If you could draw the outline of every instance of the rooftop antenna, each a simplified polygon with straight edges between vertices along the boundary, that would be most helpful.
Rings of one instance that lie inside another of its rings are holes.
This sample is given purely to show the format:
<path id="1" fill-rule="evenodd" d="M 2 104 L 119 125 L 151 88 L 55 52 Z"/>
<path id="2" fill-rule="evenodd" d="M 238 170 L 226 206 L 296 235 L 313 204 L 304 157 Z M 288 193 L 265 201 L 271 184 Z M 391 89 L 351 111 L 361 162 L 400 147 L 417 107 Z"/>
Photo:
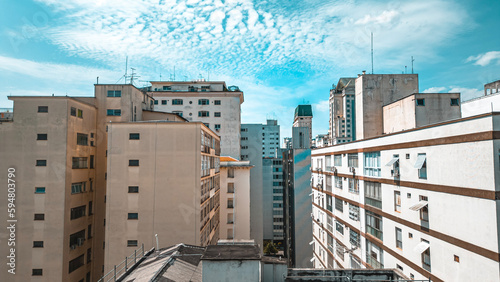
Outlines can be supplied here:
<path id="1" fill-rule="evenodd" d="M 159 76 L 160 78 L 160 82 L 162 78 L 161 71 Z"/>
<path id="2" fill-rule="evenodd" d="M 412 72 L 411 71 L 412 75 L 414 72 L 413 65 L 414 60 L 415 61 L 413 57 L 414 56 L 411 56 L 411 60 Z"/>
<path id="3" fill-rule="evenodd" d="M 371 32 L 371 62 L 372 70 L 372 74 L 374 74 L 373 63 L 373 32 Z"/>
<path id="4" fill-rule="evenodd" d="M 141 76 L 136 76 L 135 69 L 136 68 L 131 68 L 132 72 L 131 70 L 130 80 L 130 84 L 133 84 L 134 83 L 134 79 L 136 79 L 140 77 Z"/>

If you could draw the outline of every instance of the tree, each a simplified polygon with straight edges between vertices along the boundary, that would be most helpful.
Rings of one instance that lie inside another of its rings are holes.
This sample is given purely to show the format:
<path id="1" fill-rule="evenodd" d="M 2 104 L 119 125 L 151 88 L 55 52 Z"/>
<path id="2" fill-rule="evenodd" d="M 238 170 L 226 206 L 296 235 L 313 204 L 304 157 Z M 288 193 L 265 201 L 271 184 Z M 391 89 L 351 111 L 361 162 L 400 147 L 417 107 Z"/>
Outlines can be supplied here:
<path id="1" fill-rule="evenodd" d="M 278 250 L 272 242 L 269 242 L 265 247 L 263 251 L 264 251 L 264 253 L 269 255 L 270 254 L 274 254 L 278 253 Z"/>

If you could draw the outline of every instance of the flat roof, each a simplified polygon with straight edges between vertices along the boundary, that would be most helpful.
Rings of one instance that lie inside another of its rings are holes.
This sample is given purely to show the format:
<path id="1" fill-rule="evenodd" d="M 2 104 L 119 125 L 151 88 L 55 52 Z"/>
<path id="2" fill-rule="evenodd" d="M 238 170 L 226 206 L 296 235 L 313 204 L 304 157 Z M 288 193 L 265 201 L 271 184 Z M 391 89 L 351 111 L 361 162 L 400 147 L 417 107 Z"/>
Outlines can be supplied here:
<path id="1" fill-rule="evenodd" d="M 261 260 L 260 247 L 256 245 L 238 244 L 234 245 L 211 245 L 207 246 L 204 254 L 201 259 L 204 260 Z"/>
<path id="2" fill-rule="evenodd" d="M 14 100 L 18 98 L 22 98 L 35 99 L 33 98 L 40 99 L 70 99 L 76 102 L 91 106 L 95 108 L 98 108 L 93 104 L 91 104 L 77 99 L 80 98 L 96 98 L 94 97 L 88 97 L 84 96 L 80 97 L 62 96 L 7 96 L 9 100 Z"/>

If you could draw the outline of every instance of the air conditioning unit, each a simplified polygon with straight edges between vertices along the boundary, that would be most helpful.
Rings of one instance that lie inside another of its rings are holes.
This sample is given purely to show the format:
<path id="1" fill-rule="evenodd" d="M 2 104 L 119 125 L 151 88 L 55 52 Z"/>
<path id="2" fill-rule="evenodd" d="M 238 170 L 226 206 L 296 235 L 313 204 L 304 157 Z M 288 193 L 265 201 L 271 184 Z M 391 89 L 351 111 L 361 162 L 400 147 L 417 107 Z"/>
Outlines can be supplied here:
<path id="1" fill-rule="evenodd" d="M 70 245 L 70 249 L 72 250 L 76 249 L 77 245 Z"/>
<path id="2" fill-rule="evenodd" d="M 354 173 L 355 173 L 355 167 L 349 167 L 349 172 Z"/>
<path id="3" fill-rule="evenodd" d="M 77 240 L 77 244 L 78 246 L 82 246 L 84 243 L 85 239 L 83 238 L 78 238 Z"/>

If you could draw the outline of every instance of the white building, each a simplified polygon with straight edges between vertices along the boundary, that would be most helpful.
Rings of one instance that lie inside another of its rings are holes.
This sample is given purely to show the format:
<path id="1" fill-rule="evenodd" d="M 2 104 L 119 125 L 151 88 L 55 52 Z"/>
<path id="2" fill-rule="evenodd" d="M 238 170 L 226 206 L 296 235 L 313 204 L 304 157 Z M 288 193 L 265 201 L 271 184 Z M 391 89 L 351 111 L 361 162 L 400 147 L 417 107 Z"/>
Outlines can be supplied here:
<path id="1" fill-rule="evenodd" d="M 396 268 L 412 279 L 430 279 L 434 281 L 500 281 L 499 263 L 500 213 L 498 207 L 500 180 L 500 165 L 499 161 L 500 143 L 497 133 L 500 129 L 500 113 L 495 112 L 436 124 L 329 147 L 313 150 L 312 155 L 314 266 L 318 268 Z"/>
<path id="2" fill-rule="evenodd" d="M 240 158 L 240 136 L 241 114 L 241 105 L 244 101 L 243 92 L 238 87 L 234 86 L 226 87 L 225 82 L 199 80 L 190 82 L 156 81 L 152 81 L 147 93 L 155 98 L 154 107 L 155 111 L 171 112 L 176 113 L 190 121 L 202 122 L 221 137 L 221 155 L 230 156 L 236 158 Z"/>
<path id="3" fill-rule="evenodd" d="M 490 113 L 496 111 L 500 111 L 500 80 L 484 85 L 484 96 L 462 102 L 462 117 L 467 117 L 481 114 L 486 113 Z"/>

